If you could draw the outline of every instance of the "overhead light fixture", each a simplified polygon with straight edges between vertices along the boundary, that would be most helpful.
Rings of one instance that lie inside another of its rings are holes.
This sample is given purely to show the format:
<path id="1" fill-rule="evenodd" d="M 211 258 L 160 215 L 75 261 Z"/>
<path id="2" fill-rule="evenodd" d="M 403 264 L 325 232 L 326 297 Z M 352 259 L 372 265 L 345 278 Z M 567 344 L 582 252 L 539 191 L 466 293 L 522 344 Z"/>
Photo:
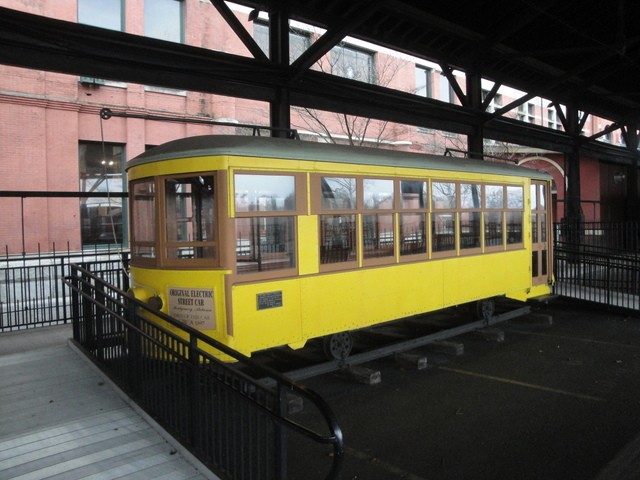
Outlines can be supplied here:
<path id="1" fill-rule="evenodd" d="M 258 17 L 260 12 L 258 9 L 254 9 L 249 13 L 248 20 L 251 22 L 255 21 Z"/>

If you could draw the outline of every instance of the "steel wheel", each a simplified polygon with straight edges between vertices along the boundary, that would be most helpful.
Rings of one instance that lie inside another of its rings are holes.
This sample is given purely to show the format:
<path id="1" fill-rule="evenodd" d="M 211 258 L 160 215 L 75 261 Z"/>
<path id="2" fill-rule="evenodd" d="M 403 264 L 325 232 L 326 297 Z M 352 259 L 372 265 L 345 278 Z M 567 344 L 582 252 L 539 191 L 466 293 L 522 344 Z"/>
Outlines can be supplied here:
<path id="1" fill-rule="evenodd" d="M 494 315 L 495 311 L 495 300 L 490 298 L 488 299 L 479 300 L 476 304 L 476 314 L 478 319 L 483 320 L 489 320 Z"/>
<path id="2" fill-rule="evenodd" d="M 351 352 L 353 345 L 352 335 L 348 332 L 342 332 L 334 334 L 328 336 L 323 339 L 323 350 L 326 356 L 331 360 L 340 360 L 346 358 Z"/>

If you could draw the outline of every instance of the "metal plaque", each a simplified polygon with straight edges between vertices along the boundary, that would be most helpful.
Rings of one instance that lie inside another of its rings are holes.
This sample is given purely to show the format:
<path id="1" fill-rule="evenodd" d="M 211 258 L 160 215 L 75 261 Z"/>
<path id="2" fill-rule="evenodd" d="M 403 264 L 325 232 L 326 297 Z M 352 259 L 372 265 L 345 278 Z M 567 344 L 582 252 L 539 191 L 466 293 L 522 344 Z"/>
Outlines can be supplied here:
<path id="1" fill-rule="evenodd" d="M 257 309 L 260 310 L 282 307 L 283 305 L 283 298 L 282 291 L 275 291 L 273 292 L 268 292 L 257 294 Z"/>

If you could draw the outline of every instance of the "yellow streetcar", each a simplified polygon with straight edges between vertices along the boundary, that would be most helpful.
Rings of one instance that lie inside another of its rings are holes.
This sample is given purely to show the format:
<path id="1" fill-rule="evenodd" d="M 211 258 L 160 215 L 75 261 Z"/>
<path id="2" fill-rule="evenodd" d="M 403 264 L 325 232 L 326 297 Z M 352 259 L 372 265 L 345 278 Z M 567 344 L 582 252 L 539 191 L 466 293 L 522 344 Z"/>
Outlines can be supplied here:
<path id="1" fill-rule="evenodd" d="M 297 349 L 316 337 L 328 341 L 330 356 L 346 356 L 350 347 L 349 332 L 409 316 L 500 296 L 523 301 L 551 293 L 550 175 L 502 163 L 261 137 L 207 135 L 176 140 L 150 150 L 128 162 L 130 212 L 132 292 L 176 319 L 245 354 L 284 345 Z"/>

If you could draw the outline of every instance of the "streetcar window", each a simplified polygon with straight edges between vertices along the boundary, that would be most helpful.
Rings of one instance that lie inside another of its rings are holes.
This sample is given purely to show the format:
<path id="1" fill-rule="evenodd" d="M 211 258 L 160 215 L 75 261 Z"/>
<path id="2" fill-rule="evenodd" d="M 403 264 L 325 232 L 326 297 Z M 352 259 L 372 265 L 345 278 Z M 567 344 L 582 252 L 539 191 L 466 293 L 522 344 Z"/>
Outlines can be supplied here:
<path id="1" fill-rule="evenodd" d="M 389 209 L 393 209 L 394 189 L 394 184 L 393 180 L 377 179 L 364 179 L 363 183 L 364 197 L 364 208 L 370 210 Z"/>
<path id="2" fill-rule="evenodd" d="M 502 209 L 504 206 L 504 187 L 501 185 L 485 185 L 485 207 L 488 209 Z"/>
<path id="3" fill-rule="evenodd" d="M 399 217 L 400 229 L 400 255 L 424 254 L 427 250 L 426 233 L 426 213 L 417 212 L 415 213 L 401 213 Z"/>
<path id="4" fill-rule="evenodd" d="M 323 177 L 321 180 L 322 202 L 322 210 L 354 210 L 356 207 L 356 182 L 355 178 Z"/>
<path id="5" fill-rule="evenodd" d="M 156 238 L 156 199 L 155 182 L 152 180 L 133 182 L 130 188 L 132 201 L 131 205 L 132 213 L 131 229 L 132 245 L 132 256 L 139 258 L 156 258 L 156 252 L 155 246 Z"/>
<path id="6" fill-rule="evenodd" d="M 460 184 L 460 189 L 461 209 L 481 209 L 481 197 L 482 199 L 481 186 L 478 184 Z"/>
<path id="7" fill-rule="evenodd" d="M 503 246 L 503 224 L 502 219 L 503 215 L 502 212 L 487 212 L 484 214 L 485 246 L 488 247 Z"/>
<path id="8" fill-rule="evenodd" d="M 511 210 L 519 210 L 517 211 L 506 211 L 506 233 L 507 245 L 520 244 L 523 242 L 523 212 L 522 212 L 524 205 L 524 189 L 520 186 L 506 186 L 507 198 L 507 208 Z"/>
<path id="9" fill-rule="evenodd" d="M 209 175 L 195 175 L 197 176 L 169 178 L 165 179 L 165 195 L 167 258 L 175 259 L 215 258 L 216 254 L 215 247 L 215 213 L 213 176 Z"/>
<path id="10" fill-rule="evenodd" d="M 460 248 L 464 249 L 481 248 L 481 212 L 460 212 Z"/>
<path id="11" fill-rule="evenodd" d="M 456 209 L 456 184 L 451 182 L 432 182 L 431 194 L 432 196 L 432 209 Z"/>
<path id="12" fill-rule="evenodd" d="M 259 212 L 292 211 L 296 209 L 295 200 L 295 177 L 291 175 L 269 175 L 247 174 L 235 174 L 235 208 L 236 212 Z"/>
<path id="13" fill-rule="evenodd" d="M 517 244 L 522 243 L 523 239 L 523 233 L 522 229 L 523 223 L 523 216 L 522 212 L 507 212 L 507 244 Z"/>
<path id="14" fill-rule="evenodd" d="M 267 216 L 263 217 L 252 217 L 236 218 L 236 250 L 237 270 L 239 274 L 251 273 L 290 268 L 295 268 L 295 240 L 294 217 L 282 217 Z"/>
<path id="15" fill-rule="evenodd" d="M 524 204 L 523 188 L 519 186 L 507 186 L 507 207 L 511 209 L 522 209 Z"/>
<path id="16" fill-rule="evenodd" d="M 401 209 L 422 209 L 427 207 L 427 183 L 423 181 L 403 181 L 400 181 L 401 201 Z"/>
<path id="17" fill-rule="evenodd" d="M 534 210 L 538 209 L 538 203 L 537 199 L 538 185 L 534 184 L 533 183 L 530 187 L 530 205 L 532 210 Z"/>
<path id="18" fill-rule="evenodd" d="M 362 216 L 363 240 L 363 257 L 366 259 L 393 256 L 395 243 L 394 234 L 394 218 L 393 214 L 368 214 Z"/>
<path id="19" fill-rule="evenodd" d="M 356 215 L 320 215 L 320 264 L 326 264 L 347 262 L 356 260 Z"/>
<path id="20" fill-rule="evenodd" d="M 431 218 L 432 240 L 432 252 L 439 252 L 455 250 L 455 214 L 451 213 L 433 213 Z"/>

